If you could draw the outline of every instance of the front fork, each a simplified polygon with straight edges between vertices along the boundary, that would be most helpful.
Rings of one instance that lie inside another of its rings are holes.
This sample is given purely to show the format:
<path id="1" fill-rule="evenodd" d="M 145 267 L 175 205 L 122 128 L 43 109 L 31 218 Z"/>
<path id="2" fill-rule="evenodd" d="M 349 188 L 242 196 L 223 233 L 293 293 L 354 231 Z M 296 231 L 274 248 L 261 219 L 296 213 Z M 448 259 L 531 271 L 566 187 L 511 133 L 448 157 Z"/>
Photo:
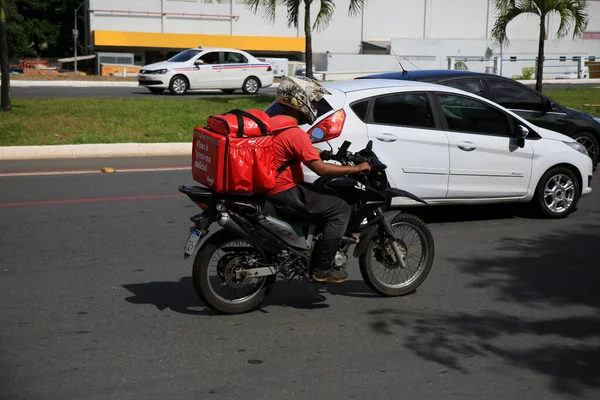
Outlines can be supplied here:
<path id="1" fill-rule="evenodd" d="M 381 222 L 385 233 L 391 237 L 391 244 L 390 244 L 396 258 L 399 262 L 401 267 L 405 269 L 407 266 L 404 252 L 403 251 L 398 244 L 395 239 L 394 233 L 390 223 L 384 216 L 383 212 L 380 207 L 376 210 L 376 214 L 381 218 Z"/>

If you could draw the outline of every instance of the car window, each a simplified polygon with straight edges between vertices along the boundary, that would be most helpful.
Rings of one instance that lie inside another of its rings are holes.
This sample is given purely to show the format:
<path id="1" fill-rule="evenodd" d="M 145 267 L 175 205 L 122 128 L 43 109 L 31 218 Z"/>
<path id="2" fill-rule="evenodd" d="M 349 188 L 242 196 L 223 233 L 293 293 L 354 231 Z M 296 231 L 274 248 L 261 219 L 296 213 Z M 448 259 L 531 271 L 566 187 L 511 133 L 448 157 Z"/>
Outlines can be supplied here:
<path id="1" fill-rule="evenodd" d="M 474 80 L 454 80 L 442 83 L 446 85 L 457 89 L 462 90 L 478 95 L 482 97 L 486 97 L 484 89 L 482 84 L 480 80 Z"/>
<path id="2" fill-rule="evenodd" d="M 439 94 L 438 97 L 449 128 L 452 132 L 453 131 L 506 136 L 504 135 L 510 135 L 511 130 L 508 115 L 496 109 L 485 103 L 472 99 L 456 95 L 444 94 Z"/>
<path id="3" fill-rule="evenodd" d="M 369 102 L 369 100 L 363 100 L 354 103 L 350 106 L 351 108 L 358 117 L 359 117 L 364 123 L 366 119 Z"/>
<path id="4" fill-rule="evenodd" d="M 219 53 L 217 52 L 210 52 L 203 55 L 198 59 L 202 60 L 205 64 L 219 64 L 220 62 L 219 57 Z"/>
<path id="5" fill-rule="evenodd" d="M 324 99 L 322 99 L 317 102 L 313 102 L 313 106 L 317 109 L 317 115 L 316 119 L 318 119 L 325 114 L 333 110 L 332 106 Z M 273 102 L 264 112 L 270 117 L 281 114 L 283 110 L 283 106 L 277 102 Z"/>
<path id="6" fill-rule="evenodd" d="M 244 64 L 248 63 L 248 60 L 243 54 L 235 52 L 226 52 L 224 53 L 224 57 L 223 59 L 225 64 Z"/>
<path id="7" fill-rule="evenodd" d="M 495 102 L 508 109 L 539 111 L 544 111 L 545 109 L 544 103 L 542 98 L 519 84 L 508 83 L 494 80 L 489 80 L 487 83 Z"/>
<path id="8" fill-rule="evenodd" d="M 201 50 L 193 49 L 189 49 L 179 53 L 173 57 L 167 60 L 167 61 L 172 62 L 184 62 L 188 61 L 194 57 L 201 52 Z"/>
<path id="9" fill-rule="evenodd" d="M 373 122 L 379 124 L 385 124 L 402 126 L 421 127 L 434 127 L 433 115 L 427 94 L 413 93 L 409 94 L 395 94 L 376 98 L 373 108 Z"/>

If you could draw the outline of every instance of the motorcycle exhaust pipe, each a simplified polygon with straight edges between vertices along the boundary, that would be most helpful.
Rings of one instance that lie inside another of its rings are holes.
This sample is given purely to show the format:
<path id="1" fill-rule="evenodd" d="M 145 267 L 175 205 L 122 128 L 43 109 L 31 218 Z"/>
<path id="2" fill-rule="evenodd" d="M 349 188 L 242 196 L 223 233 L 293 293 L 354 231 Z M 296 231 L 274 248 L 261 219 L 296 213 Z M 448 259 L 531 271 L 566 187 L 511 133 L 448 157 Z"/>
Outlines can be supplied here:
<path id="1" fill-rule="evenodd" d="M 278 237 L 270 232 L 262 229 L 270 238 L 266 238 L 260 231 L 252 233 L 245 231 L 227 212 L 217 215 L 217 224 L 223 228 L 228 230 L 233 233 L 255 245 L 264 251 L 272 253 L 277 253 L 281 250 L 288 247 L 281 243 Z"/>
<path id="2" fill-rule="evenodd" d="M 241 228 L 238 223 L 233 220 L 227 213 L 220 213 L 217 218 L 217 224 L 223 228 L 229 231 L 238 235 L 243 238 L 247 238 L 249 237 L 248 233 Z"/>

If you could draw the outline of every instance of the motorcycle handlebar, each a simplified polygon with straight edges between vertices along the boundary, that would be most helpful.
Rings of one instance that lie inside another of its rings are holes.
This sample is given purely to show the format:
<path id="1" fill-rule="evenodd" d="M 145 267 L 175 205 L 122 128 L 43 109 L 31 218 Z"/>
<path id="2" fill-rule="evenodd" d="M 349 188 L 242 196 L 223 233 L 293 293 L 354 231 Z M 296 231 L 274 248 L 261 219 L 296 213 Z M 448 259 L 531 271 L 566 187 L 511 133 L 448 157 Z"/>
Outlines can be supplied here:
<path id="1" fill-rule="evenodd" d="M 324 150 L 320 153 L 322 161 L 332 160 L 337 161 L 341 163 L 348 163 L 350 162 L 356 165 L 364 162 L 368 162 L 367 159 L 355 154 L 349 152 L 345 152 L 342 156 L 338 156 L 337 154 L 333 154 L 330 150 Z"/>

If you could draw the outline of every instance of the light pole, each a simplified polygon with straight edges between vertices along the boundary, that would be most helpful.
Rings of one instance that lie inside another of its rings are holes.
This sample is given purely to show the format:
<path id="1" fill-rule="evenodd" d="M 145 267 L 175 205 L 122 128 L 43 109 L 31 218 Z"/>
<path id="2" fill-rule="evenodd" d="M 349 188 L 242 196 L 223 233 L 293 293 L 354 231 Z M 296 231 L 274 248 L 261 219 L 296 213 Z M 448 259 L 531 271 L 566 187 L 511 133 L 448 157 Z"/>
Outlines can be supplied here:
<path id="1" fill-rule="evenodd" d="M 77 13 L 80 8 L 84 5 L 83 1 L 74 11 L 74 27 L 73 31 L 74 45 L 74 74 L 76 77 L 77 73 L 77 49 L 78 35 L 79 33 L 77 27 Z"/>

